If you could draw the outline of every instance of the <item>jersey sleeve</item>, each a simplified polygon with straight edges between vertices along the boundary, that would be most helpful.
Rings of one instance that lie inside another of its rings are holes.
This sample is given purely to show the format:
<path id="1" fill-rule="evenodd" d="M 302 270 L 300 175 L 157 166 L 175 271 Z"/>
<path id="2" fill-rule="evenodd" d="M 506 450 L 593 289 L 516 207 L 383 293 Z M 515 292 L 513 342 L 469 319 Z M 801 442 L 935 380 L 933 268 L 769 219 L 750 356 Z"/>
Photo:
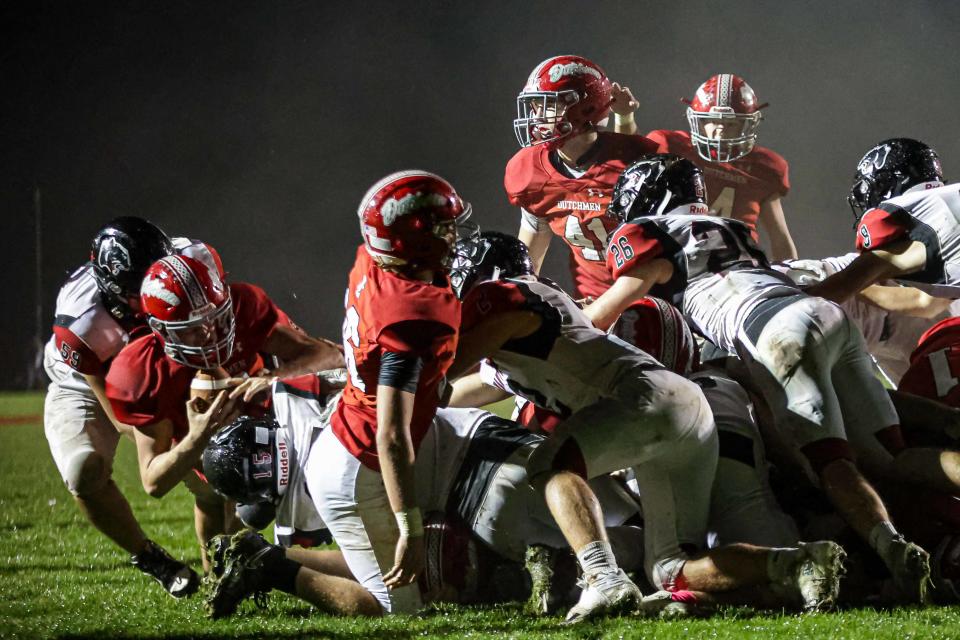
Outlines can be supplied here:
<path id="1" fill-rule="evenodd" d="M 657 153 L 665 153 L 669 152 L 668 130 L 654 130 L 647 133 L 645 137 L 657 145 Z"/>
<path id="2" fill-rule="evenodd" d="M 536 195 L 542 191 L 545 181 L 542 170 L 538 170 L 536 163 L 539 150 L 535 146 L 519 150 L 507 164 L 504 177 L 504 186 L 508 200 L 511 205 L 530 210 L 537 199 Z"/>
<path id="3" fill-rule="evenodd" d="M 606 263 L 614 280 L 636 267 L 662 255 L 664 250 L 659 234 L 653 233 L 653 228 L 647 225 L 628 222 L 620 226 L 610 238 L 607 251 Z"/>
<path id="4" fill-rule="evenodd" d="M 504 312 L 521 310 L 526 307 L 526 298 L 516 284 L 503 281 L 491 281 L 481 283 L 471 289 L 463 303 L 462 331 L 470 330 L 488 318 Z"/>
<path id="5" fill-rule="evenodd" d="M 391 279 L 385 286 L 371 310 L 379 325 L 376 341 L 382 348 L 399 353 L 428 354 L 436 340 L 454 334 L 460 325 L 460 304 L 449 287 L 424 286 L 420 283 Z"/>
<path id="6" fill-rule="evenodd" d="M 246 283 L 230 284 L 231 295 L 234 299 L 234 306 L 236 317 L 237 332 L 243 334 L 243 343 L 245 348 L 255 351 L 260 351 L 272 332 L 275 326 L 284 319 L 290 320 L 272 301 L 263 289 L 254 285 Z"/>
<path id="7" fill-rule="evenodd" d="M 93 350 L 67 326 L 55 322 L 53 329 L 56 347 L 59 355 L 64 363 L 81 374 L 94 375 L 103 375 L 106 368 L 104 364 Z"/>
<path id="8" fill-rule="evenodd" d="M 883 248 L 908 237 L 913 224 L 910 215 L 904 210 L 893 205 L 882 203 L 880 207 L 868 211 L 860 218 L 857 229 L 856 246 L 858 251 L 870 251 Z"/>
<path id="9" fill-rule="evenodd" d="M 106 394 L 116 417 L 121 423 L 137 426 L 144 426 L 156 423 L 161 420 L 158 389 L 156 369 L 150 365 L 148 355 L 138 340 L 126 348 L 115 358 L 107 374 L 106 381 Z"/>

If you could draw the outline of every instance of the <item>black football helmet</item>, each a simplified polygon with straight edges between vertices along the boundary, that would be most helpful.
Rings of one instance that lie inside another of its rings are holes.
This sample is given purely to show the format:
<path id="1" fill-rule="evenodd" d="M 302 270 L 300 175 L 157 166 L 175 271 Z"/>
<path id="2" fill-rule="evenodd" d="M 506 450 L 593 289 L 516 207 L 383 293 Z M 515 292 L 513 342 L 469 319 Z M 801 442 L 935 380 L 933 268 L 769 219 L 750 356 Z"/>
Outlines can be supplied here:
<path id="1" fill-rule="evenodd" d="M 139 299 L 140 287 L 146 271 L 154 262 L 173 253 L 173 247 L 169 238 L 160 228 L 145 219 L 131 216 L 122 216 L 111 221 L 98 231 L 92 242 L 90 259 L 94 276 L 105 305 L 113 316 L 119 319 L 126 319 L 133 315 L 128 300 Z"/>
<path id="2" fill-rule="evenodd" d="M 514 236 L 494 231 L 487 231 L 457 243 L 450 272 L 450 278 L 454 291 L 461 300 L 475 284 L 483 281 L 534 274 L 534 267 L 526 245 Z"/>
<path id="3" fill-rule="evenodd" d="M 264 502 L 277 503 L 289 481 L 291 458 L 285 438 L 278 438 L 279 426 L 275 419 L 269 417 L 257 418 L 242 415 L 214 436 L 205 448 L 202 455 L 203 473 L 211 486 L 218 494 L 243 504 L 254 504 Z"/>
<path id="4" fill-rule="evenodd" d="M 922 142 L 907 138 L 894 138 L 881 142 L 869 150 L 858 163 L 848 200 L 856 222 L 868 210 L 877 206 L 883 201 L 901 194 L 916 185 L 924 182 L 943 181 L 942 169 L 938 153 Z"/>
<path id="5" fill-rule="evenodd" d="M 615 184 L 611 201 L 606 212 L 622 222 L 639 217 L 663 214 L 683 205 L 700 203 L 706 214 L 706 189 L 702 171 L 692 162 L 674 154 L 652 154 L 644 157 L 625 169 Z"/>

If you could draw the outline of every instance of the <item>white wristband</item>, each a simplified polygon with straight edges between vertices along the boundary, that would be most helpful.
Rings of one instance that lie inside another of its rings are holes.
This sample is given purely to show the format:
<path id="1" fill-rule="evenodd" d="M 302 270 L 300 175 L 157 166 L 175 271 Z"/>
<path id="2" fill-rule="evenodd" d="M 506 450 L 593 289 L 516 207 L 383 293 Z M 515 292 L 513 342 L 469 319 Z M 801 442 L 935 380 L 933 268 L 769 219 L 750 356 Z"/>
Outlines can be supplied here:
<path id="1" fill-rule="evenodd" d="M 398 525 L 399 532 L 401 537 L 418 537 L 423 535 L 423 526 L 421 513 L 419 508 L 411 508 L 394 514 Z"/>

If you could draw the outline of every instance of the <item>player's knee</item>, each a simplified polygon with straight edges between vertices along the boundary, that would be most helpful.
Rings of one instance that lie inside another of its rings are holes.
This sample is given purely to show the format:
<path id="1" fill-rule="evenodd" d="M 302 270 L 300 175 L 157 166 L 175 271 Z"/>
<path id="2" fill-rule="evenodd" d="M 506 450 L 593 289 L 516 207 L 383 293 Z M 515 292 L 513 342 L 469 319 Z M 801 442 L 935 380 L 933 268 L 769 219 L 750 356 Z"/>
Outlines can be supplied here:
<path id="1" fill-rule="evenodd" d="M 67 470 L 64 479 L 68 489 L 73 495 L 81 498 L 97 494 L 106 486 L 110 479 L 110 467 L 106 460 L 97 451 L 87 451 L 73 457 L 67 466 Z"/>
<path id="2" fill-rule="evenodd" d="M 847 441 L 840 438 L 826 438 L 807 444 L 800 449 L 810 464 L 815 474 L 820 478 L 827 467 L 838 461 L 854 462 L 855 458 L 852 448 Z"/>

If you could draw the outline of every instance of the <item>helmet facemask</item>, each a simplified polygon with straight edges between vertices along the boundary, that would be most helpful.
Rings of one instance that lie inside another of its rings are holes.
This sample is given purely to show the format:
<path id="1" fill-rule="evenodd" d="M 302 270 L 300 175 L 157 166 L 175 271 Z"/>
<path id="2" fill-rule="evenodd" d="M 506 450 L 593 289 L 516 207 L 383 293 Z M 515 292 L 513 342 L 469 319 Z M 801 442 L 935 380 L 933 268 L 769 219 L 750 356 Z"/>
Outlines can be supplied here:
<path id="1" fill-rule="evenodd" d="M 574 126 L 566 116 L 567 111 L 580 100 L 578 94 L 575 90 L 553 91 L 522 91 L 517 99 L 517 117 L 514 121 L 515 134 L 521 147 L 528 147 L 543 144 L 555 143 L 576 133 Z"/>
<path id="2" fill-rule="evenodd" d="M 687 115 L 692 141 L 700 157 L 710 162 L 730 162 L 741 158 L 749 154 L 755 146 L 758 127 L 762 116 L 759 111 L 747 114 L 733 112 L 731 107 L 714 107 L 708 112 L 696 111 L 688 107 Z M 707 124 L 724 124 L 724 135 L 729 128 L 736 132 L 733 136 L 710 137 L 705 129 Z"/>
<path id="3" fill-rule="evenodd" d="M 163 340 L 165 354 L 176 362 L 193 368 L 206 369 L 221 367 L 229 360 L 233 352 L 236 330 L 235 317 L 230 296 L 228 295 L 218 308 L 210 304 L 190 314 L 193 318 L 183 321 L 165 321 L 155 317 L 148 318 L 150 326 Z"/>

